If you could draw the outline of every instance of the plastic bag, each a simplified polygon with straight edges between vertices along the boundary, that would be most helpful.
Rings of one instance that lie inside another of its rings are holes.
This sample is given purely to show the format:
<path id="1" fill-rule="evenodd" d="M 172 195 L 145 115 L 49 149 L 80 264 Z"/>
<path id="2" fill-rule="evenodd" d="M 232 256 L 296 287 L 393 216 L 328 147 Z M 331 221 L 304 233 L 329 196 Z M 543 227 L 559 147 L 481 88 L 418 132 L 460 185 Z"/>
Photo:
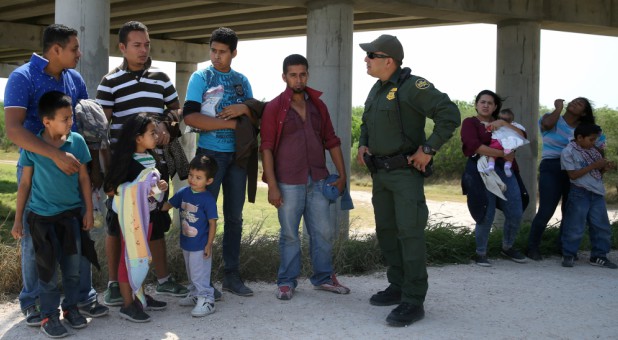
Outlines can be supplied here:
<path id="1" fill-rule="evenodd" d="M 217 113 L 216 110 L 223 97 L 224 93 L 224 89 L 223 85 L 217 85 L 219 86 L 209 88 L 203 95 L 200 113 L 212 117 L 216 117 Z M 185 132 L 195 132 L 199 133 L 201 130 L 187 126 Z"/>

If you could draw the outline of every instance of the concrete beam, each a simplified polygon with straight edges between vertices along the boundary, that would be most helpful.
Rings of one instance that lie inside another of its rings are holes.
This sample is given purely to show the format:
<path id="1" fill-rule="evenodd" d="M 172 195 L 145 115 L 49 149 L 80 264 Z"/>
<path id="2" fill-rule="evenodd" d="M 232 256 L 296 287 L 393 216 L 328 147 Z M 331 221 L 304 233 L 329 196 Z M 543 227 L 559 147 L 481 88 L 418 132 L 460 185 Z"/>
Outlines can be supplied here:
<path id="1" fill-rule="evenodd" d="M 38 53 L 42 53 L 42 35 L 44 27 L 34 25 L 15 23 L 3 22 L 0 31 L 0 48 L 20 49 L 34 51 Z"/>
<path id="2" fill-rule="evenodd" d="M 374 13 L 358 13 L 354 15 L 355 29 L 360 26 L 362 30 L 378 29 L 390 27 L 401 24 L 401 27 L 409 27 L 426 26 L 442 22 L 438 20 L 421 18 L 414 16 L 403 17 L 388 14 Z M 236 33 L 244 38 L 261 34 L 266 34 L 280 32 L 280 36 L 286 36 L 290 31 L 305 30 L 307 21 L 304 16 L 299 15 L 295 17 L 283 17 L 282 19 L 269 22 L 263 22 L 246 25 L 237 25 L 233 27 Z M 175 40 L 206 39 L 209 38 L 213 30 L 220 26 L 216 22 L 209 27 L 205 27 L 201 29 L 184 31 L 166 34 L 164 38 Z"/>
<path id="3" fill-rule="evenodd" d="M 42 34 L 44 27 L 33 25 L 4 22 L 0 31 L 0 49 L 15 50 L 21 51 L 20 55 L 25 55 L 28 60 L 30 55 L 33 52 L 41 54 L 42 48 Z M 176 41 L 152 39 L 152 48 L 151 55 L 154 59 L 163 61 L 184 62 L 198 63 L 204 61 L 208 56 L 208 46 L 200 44 L 187 43 L 180 41 Z M 109 56 L 122 57 L 117 45 L 117 37 L 110 38 L 109 49 Z M 4 54 L 0 54 L 0 58 L 6 59 Z"/>
<path id="4" fill-rule="evenodd" d="M 177 0 L 173 1 L 167 0 L 149 0 L 145 1 L 133 0 L 131 1 L 119 2 L 111 4 L 111 15 L 113 18 L 123 16 L 123 17 L 141 15 L 147 13 L 163 11 L 167 12 L 169 17 L 175 17 L 169 15 L 170 11 L 174 11 L 183 8 L 217 3 L 212 1 L 192 0 L 189 1 L 185 0 Z"/>
<path id="5" fill-rule="evenodd" d="M 151 39 L 151 50 L 150 55 L 153 59 L 162 61 L 179 62 L 199 63 L 208 59 L 209 51 L 209 46 L 205 44 L 200 44 L 186 43 L 181 41 L 167 40 Z M 121 57 L 123 56 L 118 47 L 118 39 L 114 38 L 110 43 L 110 56 Z"/>
<path id="6" fill-rule="evenodd" d="M 272 22 L 247 25 L 239 25 L 232 27 L 239 37 L 244 34 L 275 32 L 286 32 L 290 30 L 302 29 L 306 29 L 306 19 L 298 19 L 288 20 L 287 19 Z M 213 25 L 212 26 L 203 28 L 198 30 L 192 30 L 172 33 L 164 35 L 166 38 L 174 40 L 197 39 L 209 39 L 213 30 L 221 26 Z"/>
<path id="7" fill-rule="evenodd" d="M 8 77 L 19 65 L 8 64 L 4 63 L 0 63 L 0 78 L 8 78 Z"/>
<path id="8" fill-rule="evenodd" d="M 354 0 L 354 11 L 387 13 L 395 15 L 412 15 L 449 21 L 477 23 L 487 23 L 496 24 L 502 21 L 510 19 L 530 20 L 539 22 L 544 29 L 553 29 L 574 32 L 618 36 L 618 0 L 545 0 L 541 1 L 519 0 L 498 0 L 494 1 L 482 0 Z M 306 6 L 304 0 L 287 0 L 285 5 L 301 7 Z M 259 2 L 264 5 L 278 5 L 281 0 L 263 0 Z M 255 0 L 234 0 L 235 3 L 255 3 Z"/>
<path id="9" fill-rule="evenodd" d="M 32 53 L 30 52 L 24 52 L 24 54 L 23 55 L 8 57 L 4 57 L 0 55 L 0 63 L 23 63 L 28 62 L 31 57 Z"/>
<path id="10" fill-rule="evenodd" d="M 149 31 L 153 34 L 163 34 L 184 31 L 188 26 L 194 30 L 208 28 L 215 26 L 217 27 L 224 26 L 232 28 L 236 25 L 242 25 L 269 22 L 270 21 L 278 21 L 282 18 L 291 19 L 298 19 L 305 18 L 307 14 L 305 8 L 287 8 L 289 9 L 272 10 L 264 12 L 242 14 L 220 17 L 215 17 L 206 21 L 201 19 L 182 22 L 170 23 L 149 26 Z"/>
<path id="11" fill-rule="evenodd" d="M 159 11 L 139 15 L 139 21 L 149 26 L 156 24 L 175 22 L 185 22 L 190 20 L 221 17 L 239 14 L 247 14 L 259 12 L 264 12 L 287 8 L 280 6 L 262 6 L 235 4 L 213 4 L 209 5 L 204 5 L 197 7 L 191 7 L 173 10 L 175 15 L 171 16 L 169 11 Z M 123 23 L 130 20 L 134 20 L 135 15 L 126 15 L 122 12 L 121 16 L 114 17 L 111 22 L 112 29 L 121 27 Z"/>
<path id="12" fill-rule="evenodd" d="M 17 8 L 9 9 L 4 8 L 0 12 L 0 21 L 15 21 L 19 20 L 33 17 L 38 16 L 48 15 L 50 13 L 54 13 L 55 7 L 54 2 L 40 4 L 34 5 L 27 2 L 21 2 L 20 5 L 24 5 Z M 3 3 L 1 7 L 5 7 Z"/>

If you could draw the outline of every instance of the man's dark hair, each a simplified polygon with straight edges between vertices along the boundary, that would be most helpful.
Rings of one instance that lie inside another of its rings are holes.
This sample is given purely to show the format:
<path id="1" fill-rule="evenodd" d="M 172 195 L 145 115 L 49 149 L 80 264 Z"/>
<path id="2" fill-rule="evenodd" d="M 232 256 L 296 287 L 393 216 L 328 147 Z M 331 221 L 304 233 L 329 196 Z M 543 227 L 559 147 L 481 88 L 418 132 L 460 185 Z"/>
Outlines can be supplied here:
<path id="1" fill-rule="evenodd" d="M 599 135 L 601 134 L 602 130 L 600 126 L 594 124 L 588 123 L 581 123 L 575 128 L 574 133 L 574 137 L 577 138 L 578 136 L 587 137 L 594 134 Z"/>
<path id="2" fill-rule="evenodd" d="M 54 119 L 57 110 L 68 107 L 71 108 L 72 106 L 72 101 L 71 97 L 59 91 L 50 91 L 42 95 L 38 103 L 38 114 L 41 120 L 41 122 L 45 116 L 49 119 Z"/>
<path id="3" fill-rule="evenodd" d="M 303 56 L 298 54 L 293 54 L 286 57 L 283 62 L 283 74 L 287 74 L 288 70 L 288 66 L 299 65 L 304 65 L 308 71 L 309 67 L 307 59 Z"/>
<path id="4" fill-rule="evenodd" d="M 218 170 L 218 166 L 216 160 L 210 158 L 206 156 L 197 156 L 189 163 L 189 169 L 201 171 L 204 171 L 207 179 L 215 178 L 214 177 Z"/>
<path id="5" fill-rule="evenodd" d="M 128 36 L 129 33 L 133 31 L 139 31 L 143 32 L 148 33 L 148 29 L 147 28 L 143 23 L 136 21 L 130 21 L 123 24 L 123 25 L 120 29 L 118 34 L 119 38 L 119 42 L 125 45 L 126 45 Z"/>
<path id="6" fill-rule="evenodd" d="M 224 27 L 219 27 L 221 28 L 216 29 L 212 32 L 210 40 L 209 45 L 212 45 L 212 42 L 216 42 L 226 44 L 229 48 L 231 53 L 236 50 L 238 42 L 238 38 L 236 34 L 232 29 Z"/>
<path id="7" fill-rule="evenodd" d="M 53 45 L 57 44 L 64 48 L 69 42 L 71 37 L 73 36 L 77 37 L 78 33 L 77 30 L 74 29 L 61 24 L 53 24 L 46 27 L 43 33 L 43 53 L 46 53 Z"/>

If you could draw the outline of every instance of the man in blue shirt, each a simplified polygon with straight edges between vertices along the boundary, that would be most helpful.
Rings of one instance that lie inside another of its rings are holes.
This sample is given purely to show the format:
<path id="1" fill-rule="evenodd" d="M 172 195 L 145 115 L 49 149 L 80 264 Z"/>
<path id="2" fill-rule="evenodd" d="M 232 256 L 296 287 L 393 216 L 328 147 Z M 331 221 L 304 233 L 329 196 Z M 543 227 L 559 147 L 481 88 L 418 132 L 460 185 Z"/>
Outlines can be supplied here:
<path id="1" fill-rule="evenodd" d="M 75 156 L 48 144 L 35 136 L 44 128 L 37 114 L 37 107 L 40 97 L 47 92 L 55 90 L 69 95 L 72 99 L 73 109 L 79 100 L 89 98 L 83 78 L 74 70 L 81 56 L 76 30 L 62 25 L 55 24 L 47 27 L 43 34 L 43 56 L 33 54 L 30 61 L 16 69 L 9 77 L 5 90 L 5 123 L 7 136 L 12 142 L 21 148 L 51 159 L 61 171 L 68 175 L 78 172 L 81 164 Z M 28 228 L 25 224 L 21 242 L 22 273 L 23 287 L 19 297 L 21 307 L 26 317 L 26 323 L 31 326 L 39 326 L 41 321 L 36 305 L 39 290 L 34 251 Z M 108 314 L 108 308 L 98 304 L 96 292 L 92 287 L 90 262 L 82 256 L 80 267 L 80 284 L 79 305 L 82 313 L 94 317 Z M 18 163 L 17 170 L 18 183 L 23 169 Z M 72 130 L 76 131 L 75 118 Z"/>
<path id="2" fill-rule="evenodd" d="M 235 163 L 235 136 L 236 120 L 218 117 L 225 108 L 233 104 L 240 104 L 253 97 L 251 86 L 245 76 L 231 69 L 232 59 L 236 56 L 238 39 L 234 31 L 228 28 L 220 28 L 213 31 L 210 41 L 210 57 L 212 65 L 193 73 L 189 81 L 183 112 L 185 123 L 190 126 L 201 130 L 196 155 L 203 155 L 216 160 L 218 167 L 213 183 L 208 186 L 208 191 L 217 199 L 221 185 L 223 187 L 224 195 L 223 210 L 224 220 L 223 253 L 225 274 L 222 289 L 241 296 L 253 296 L 252 290 L 245 286 L 239 274 L 240 256 L 240 245 L 242 230 L 242 211 L 245 199 L 247 180 L 247 170 Z"/>

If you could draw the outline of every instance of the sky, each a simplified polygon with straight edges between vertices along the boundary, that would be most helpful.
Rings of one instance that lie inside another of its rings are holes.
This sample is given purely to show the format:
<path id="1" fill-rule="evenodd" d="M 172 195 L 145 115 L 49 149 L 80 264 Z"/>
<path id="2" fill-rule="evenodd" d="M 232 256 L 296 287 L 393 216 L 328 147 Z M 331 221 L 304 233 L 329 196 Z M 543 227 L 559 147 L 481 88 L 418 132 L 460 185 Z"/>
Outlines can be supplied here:
<path id="1" fill-rule="evenodd" d="M 376 79 L 366 74 L 364 59 L 365 53 L 357 44 L 371 41 L 384 33 L 396 35 L 402 43 L 404 50 L 403 66 L 411 67 L 413 73 L 426 78 L 439 90 L 446 93 L 454 100 L 472 101 L 477 93 L 484 89 L 495 90 L 496 68 L 496 26 L 487 24 L 463 25 L 353 33 L 353 88 L 352 106 L 362 106 L 369 91 Z M 552 108 L 554 100 L 559 98 L 569 100 L 582 96 L 589 98 L 596 107 L 607 106 L 618 110 L 617 80 L 618 76 L 618 38 L 611 37 L 541 30 L 540 104 Z M 295 53 L 306 55 L 306 37 L 293 37 L 239 42 L 237 56 L 232 63 L 232 68 L 247 76 L 251 84 L 255 98 L 269 100 L 283 91 L 285 85 L 281 79 L 282 60 L 288 55 Z M 175 64 L 167 62 L 155 62 L 156 66 L 162 68 L 175 83 Z M 120 58 L 110 58 L 110 69 L 120 64 Z M 3 96 L 6 79 L 0 79 L 0 96 Z M 198 64 L 198 68 L 205 67 L 209 62 Z M 500 95 L 508 97 L 508 92 Z"/>

